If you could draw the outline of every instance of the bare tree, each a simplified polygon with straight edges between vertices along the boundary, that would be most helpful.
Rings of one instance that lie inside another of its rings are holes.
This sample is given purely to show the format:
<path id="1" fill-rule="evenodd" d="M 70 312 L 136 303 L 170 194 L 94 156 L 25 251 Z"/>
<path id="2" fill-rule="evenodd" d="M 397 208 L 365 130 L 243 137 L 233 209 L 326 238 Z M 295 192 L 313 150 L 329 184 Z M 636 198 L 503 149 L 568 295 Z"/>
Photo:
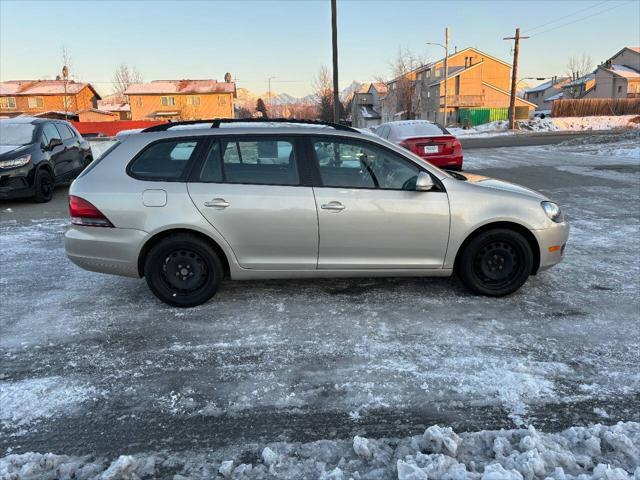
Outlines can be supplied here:
<path id="1" fill-rule="evenodd" d="M 576 80 L 593 71 L 593 63 L 591 57 L 588 55 L 583 53 L 582 55 L 574 55 L 569 58 L 567 65 L 567 73 L 572 80 Z"/>
<path id="2" fill-rule="evenodd" d="M 395 111 L 408 119 L 412 119 L 417 117 L 419 113 L 420 103 L 419 92 L 416 92 L 416 70 L 420 67 L 426 64 L 426 60 L 416 55 L 408 49 L 399 48 L 396 57 L 388 63 L 394 80 L 390 82 L 391 86 L 390 94 L 395 105 Z"/>
<path id="3" fill-rule="evenodd" d="M 137 83 L 141 83 L 143 80 L 142 76 L 138 70 L 134 67 L 130 68 L 127 64 L 121 63 L 114 73 L 113 85 L 114 93 L 120 100 L 124 101 L 124 93 L 131 84 Z"/>
<path id="4" fill-rule="evenodd" d="M 313 90 L 313 94 L 317 111 L 317 116 L 321 121 L 332 122 L 333 120 L 333 83 L 332 76 L 328 68 L 323 64 L 319 69 L 317 74 L 312 83 Z M 339 115 L 340 119 L 345 119 L 346 115 L 345 109 L 343 104 L 339 101 Z"/>
<path id="5" fill-rule="evenodd" d="M 72 105 L 70 105 L 70 98 L 67 94 L 67 86 L 71 69 L 71 57 L 69 52 L 63 44 L 61 54 L 62 65 L 61 74 L 56 76 L 56 79 L 61 79 L 64 83 L 64 91 L 63 104 L 65 119 L 68 119 L 68 112 Z M 77 104 L 75 109 L 77 111 Z"/>

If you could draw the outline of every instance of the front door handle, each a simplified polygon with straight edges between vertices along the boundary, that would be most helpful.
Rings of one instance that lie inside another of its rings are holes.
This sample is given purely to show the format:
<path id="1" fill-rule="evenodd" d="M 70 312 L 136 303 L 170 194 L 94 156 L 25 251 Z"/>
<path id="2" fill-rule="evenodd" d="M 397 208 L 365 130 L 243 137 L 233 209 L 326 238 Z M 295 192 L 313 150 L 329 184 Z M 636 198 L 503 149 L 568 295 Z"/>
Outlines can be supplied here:
<path id="1" fill-rule="evenodd" d="M 216 198 L 211 201 L 204 202 L 204 206 L 209 207 L 220 208 L 224 209 L 230 206 L 230 203 L 225 200 L 221 198 Z"/>
<path id="2" fill-rule="evenodd" d="M 337 201 L 333 201 L 326 204 L 321 205 L 321 208 L 325 210 L 336 211 L 341 211 L 345 209 L 346 207 L 341 203 Z"/>

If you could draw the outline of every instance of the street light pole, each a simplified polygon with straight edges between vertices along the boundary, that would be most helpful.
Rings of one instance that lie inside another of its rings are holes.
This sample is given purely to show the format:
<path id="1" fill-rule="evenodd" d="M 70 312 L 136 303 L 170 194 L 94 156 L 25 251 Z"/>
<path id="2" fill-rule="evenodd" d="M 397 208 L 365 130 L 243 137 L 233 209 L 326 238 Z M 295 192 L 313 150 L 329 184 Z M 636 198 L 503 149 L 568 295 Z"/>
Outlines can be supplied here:
<path id="1" fill-rule="evenodd" d="M 337 36 L 337 11 L 336 0 L 331 0 L 331 10 L 332 32 L 332 51 L 333 73 L 333 119 L 334 123 L 339 123 L 339 114 L 340 110 L 338 84 L 338 59 Z"/>
<path id="2" fill-rule="evenodd" d="M 444 91 L 444 112 L 442 117 L 443 119 L 442 123 L 446 128 L 447 122 L 447 109 L 448 105 L 447 100 L 447 93 L 448 65 L 448 55 L 449 33 L 449 27 L 445 27 L 445 44 L 436 43 L 432 42 L 426 42 L 427 45 L 434 45 L 442 47 L 445 51 L 445 60 L 444 58 L 445 66 Z M 437 99 L 438 105 L 438 111 L 440 108 L 440 98 Z"/>

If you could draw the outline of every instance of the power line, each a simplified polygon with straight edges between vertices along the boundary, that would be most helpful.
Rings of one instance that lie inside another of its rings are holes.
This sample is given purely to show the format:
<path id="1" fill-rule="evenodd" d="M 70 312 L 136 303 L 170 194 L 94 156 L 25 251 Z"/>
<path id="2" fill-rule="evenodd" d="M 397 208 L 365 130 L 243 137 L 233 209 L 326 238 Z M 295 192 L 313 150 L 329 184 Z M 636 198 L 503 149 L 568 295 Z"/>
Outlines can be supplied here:
<path id="1" fill-rule="evenodd" d="M 538 32 L 529 36 L 533 37 L 555 30 L 559 28 L 577 23 L 581 21 L 606 12 L 633 2 L 636 0 L 630 0 L 625 2 L 611 7 L 580 18 L 570 22 L 565 23 L 549 29 Z"/>
<path id="2" fill-rule="evenodd" d="M 556 18 L 549 22 L 542 24 L 536 26 L 531 28 L 523 28 L 524 32 L 529 33 L 540 28 L 556 23 L 559 21 L 585 11 L 599 6 L 609 2 L 611 0 L 605 0 L 598 3 L 570 13 L 564 16 Z"/>

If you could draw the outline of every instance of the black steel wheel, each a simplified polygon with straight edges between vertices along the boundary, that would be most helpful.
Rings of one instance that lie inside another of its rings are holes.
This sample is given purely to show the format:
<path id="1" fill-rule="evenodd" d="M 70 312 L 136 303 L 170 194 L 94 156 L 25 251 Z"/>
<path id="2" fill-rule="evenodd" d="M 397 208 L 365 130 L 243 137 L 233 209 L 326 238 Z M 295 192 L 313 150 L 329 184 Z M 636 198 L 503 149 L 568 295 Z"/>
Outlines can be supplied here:
<path id="1" fill-rule="evenodd" d="M 466 247 L 461 257 L 458 267 L 458 272 L 464 284 L 476 293 L 492 296 L 501 296 L 511 294 L 517 290 L 525 283 L 532 271 L 533 265 L 533 254 L 530 246 L 526 239 L 518 232 L 507 229 L 494 229 L 482 233 L 475 237 Z"/>
<path id="2" fill-rule="evenodd" d="M 36 202 L 42 203 L 49 202 L 52 198 L 54 190 L 54 179 L 50 172 L 44 168 L 40 168 L 36 173 L 34 181 L 34 198 Z"/>
<path id="3" fill-rule="evenodd" d="M 220 260 L 215 252 L 207 242 L 197 236 L 189 234 L 177 234 L 164 238 L 152 247 L 145 259 L 144 274 L 150 289 L 159 299 L 168 304 L 179 307 L 192 307 L 203 303 L 210 299 L 216 292 L 223 277 L 223 271 Z"/>

